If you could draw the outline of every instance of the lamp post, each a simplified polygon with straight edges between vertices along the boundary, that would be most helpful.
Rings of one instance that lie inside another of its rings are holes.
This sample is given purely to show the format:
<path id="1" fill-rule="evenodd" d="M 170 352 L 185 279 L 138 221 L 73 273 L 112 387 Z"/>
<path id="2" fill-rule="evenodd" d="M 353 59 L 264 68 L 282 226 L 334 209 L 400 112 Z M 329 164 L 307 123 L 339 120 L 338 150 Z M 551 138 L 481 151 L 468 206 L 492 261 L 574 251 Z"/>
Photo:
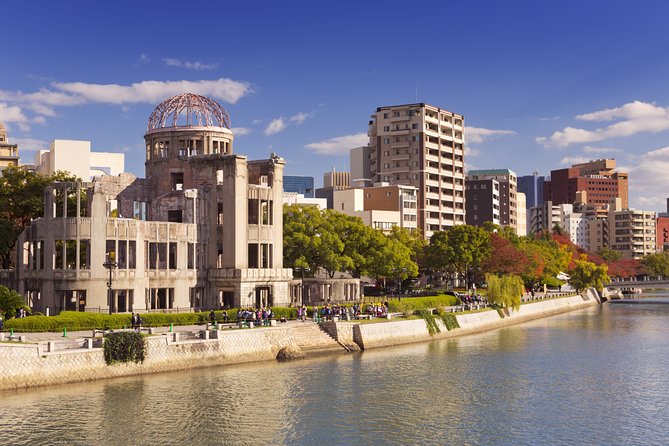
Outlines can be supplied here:
<path id="1" fill-rule="evenodd" d="M 112 273 L 113 269 L 117 268 L 118 264 L 116 261 L 112 260 L 112 253 L 107 253 L 107 261 L 102 266 L 109 270 L 109 275 L 107 284 L 108 290 L 108 298 L 109 314 L 112 314 L 112 303 L 113 297 L 112 292 L 113 294 L 112 287 Z"/>
<path id="2" fill-rule="evenodd" d="M 398 300 L 401 301 L 401 297 L 402 279 L 402 275 L 408 270 L 405 268 L 400 269 L 402 270 L 398 270 Z"/>

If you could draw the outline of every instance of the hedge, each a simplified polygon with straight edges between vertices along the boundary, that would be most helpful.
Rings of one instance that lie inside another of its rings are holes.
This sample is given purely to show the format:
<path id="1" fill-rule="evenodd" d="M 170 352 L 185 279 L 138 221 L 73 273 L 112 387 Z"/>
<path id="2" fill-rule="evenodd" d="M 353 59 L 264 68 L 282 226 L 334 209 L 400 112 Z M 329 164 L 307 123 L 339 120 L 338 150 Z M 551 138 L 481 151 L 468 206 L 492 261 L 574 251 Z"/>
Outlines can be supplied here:
<path id="1" fill-rule="evenodd" d="M 455 296 L 442 294 L 437 296 L 419 297 L 407 297 L 396 301 L 394 300 L 389 302 L 389 311 L 394 312 L 401 312 L 406 314 L 410 314 L 417 310 L 423 310 L 433 308 L 439 309 L 450 306 L 458 305 L 462 302 Z"/>
<path id="2" fill-rule="evenodd" d="M 56 316 L 30 316 L 23 318 L 16 318 L 5 321 L 4 331 L 12 329 L 17 332 L 60 332 L 65 328 L 69 331 L 74 331 L 100 329 L 119 329 L 131 326 L 131 314 L 116 314 L 110 315 L 106 314 L 70 311 L 64 311 Z M 172 325 L 189 325 L 202 324 L 210 321 L 210 312 L 181 313 L 151 313 L 141 314 L 142 327 L 156 327 Z M 295 319 L 297 315 L 297 308 L 272 307 L 275 319 L 284 316 L 288 319 Z M 230 309 L 226 311 L 231 322 L 236 321 L 237 309 Z M 224 320 L 222 311 L 215 311 L 216 321 L 220 322 Z"/>

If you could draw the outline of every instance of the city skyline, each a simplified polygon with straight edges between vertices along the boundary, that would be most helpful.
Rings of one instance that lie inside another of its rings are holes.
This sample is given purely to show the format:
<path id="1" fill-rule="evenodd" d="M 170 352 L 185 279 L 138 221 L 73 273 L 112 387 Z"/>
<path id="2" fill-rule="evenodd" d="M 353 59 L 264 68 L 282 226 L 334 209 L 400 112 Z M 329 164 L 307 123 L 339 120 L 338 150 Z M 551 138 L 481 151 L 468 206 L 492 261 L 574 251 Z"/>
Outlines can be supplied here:
<path id="1" fill-rule="evenodd" d="M 201 93 L 220 102 L 230 112 L 235 139 L 235 152 L 248 155 L 250 159 L 267 158 L 272 151 L 286 158 L 286 175 L 311 175 L 319 185 L 324 171 L 348 169 L 348 150 L 367 143 L 367 124 L 377 107 L 422 101 L 466 116 L 466 169 L 509 168 L 521 176 L 537 170 L 542 174 L 590 159 L 616 158 L 620 171 L 629 171 L 630 207 L 658 211 L 666 210 L 666 171 L 669 167 L 669 96 L 665 79 L 669 76 L 669 61 L 661 57 L 669 41 L 663 23 L 669 9 L 663 2 L 645 2 L 633 9 L 625 2 L 607 2 L 606 6 L 571 1 L 553 5 L 522 1 L 508 4 L 480 1 L 456 6 L 436 3 L 408 9 L 405 3 L 362 4 L 254 4 L 253 8 L 237 4 L 203 6 L 189 9 L 178 3 L 161 3 L 161 7 L 121 2 L 89 9 L 84 2 L 13 4 L 6 7 L 3 81 L 0 85 L 0 119 L 8 128 L 9 140 L 19 144 L 22 162 L 31 163 L 36 149 L 47 148 L 52 139 L 90 139 L 94 151 L 120 151 L 126 154 L 126 170 L 144 177 L 144 133 L 150 111 L 165 98 L 183 92 Z"/>

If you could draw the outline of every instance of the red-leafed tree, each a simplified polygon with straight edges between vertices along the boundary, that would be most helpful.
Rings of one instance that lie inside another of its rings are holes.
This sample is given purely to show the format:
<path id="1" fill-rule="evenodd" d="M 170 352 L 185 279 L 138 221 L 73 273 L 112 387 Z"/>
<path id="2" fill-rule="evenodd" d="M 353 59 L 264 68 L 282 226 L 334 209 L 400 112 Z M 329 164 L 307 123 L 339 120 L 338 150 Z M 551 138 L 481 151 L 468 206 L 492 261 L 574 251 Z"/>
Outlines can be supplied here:
<path id="1" fill-rule="evenodd" d="M 517 275 L 526 274 L 531 267 L 530 261 L 525 253 L 516 247 L 507 239 L 495 233 L 490 234 L 491 248 L 491 252 L 489 258 L 484 262 L 483 267 L 484 271 L 501 275 L 509 274 L 513 274 Z"/>

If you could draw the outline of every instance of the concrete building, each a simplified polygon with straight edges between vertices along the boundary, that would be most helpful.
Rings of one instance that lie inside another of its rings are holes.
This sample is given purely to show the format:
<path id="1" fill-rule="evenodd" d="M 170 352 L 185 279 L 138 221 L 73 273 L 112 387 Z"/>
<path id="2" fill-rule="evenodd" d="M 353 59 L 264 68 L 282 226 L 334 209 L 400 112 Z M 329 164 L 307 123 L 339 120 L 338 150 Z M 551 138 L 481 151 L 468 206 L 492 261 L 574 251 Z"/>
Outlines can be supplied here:
<path id="1" fill-rule="evenodd" d="M 638 260 L 648 254 L 655 253 L 657 248 L 656 235 L 656 216 L 655 212 L 630 209 L 626 209 L 622 207 L 622 200 L 619 198 L 613 201 L 609 211 L 608 223 L 609 229 L 609 248 L 621 252 L 624 259 L 633 259 Z"/>
<path id="2" fill-rule="evenodd" d="M 296 193 L 292 192 L 284 192 L 283 197 L 283 204 L 288 205 L 310 205 L 318 207 L 320 209 L 327 209 L 327 200 L 319 198 L 308 198 L 301 194 Z"/>
<path id="3" fill-rule="evenodd" d="M 378 107 L 369 124 L 370 174 L 372 181 L 413 186 L 418 189 L 418 227 L 425 238 L 429 238 L 434 231 L 445 230 L 453 226 L 465 223 L 464 170 L 464 145 L 465 129 L 463 116 L 425 103 Z"/>
<path id="4" fill-rule="evenodd" d="M 565 215 L 573 213 L 573 206 L 570 204 L 565 204 L 555 205 L 549 201 L 544 201 L 543 205 L 530 208 L 530 218 L 529 216 L 530 225 L 527 232 L 533 234 L 539 232 L 551 230 L 557 225 L 561 226 Z"/>
<path id="5" fill-rule="evenodd" d="M 245 156 L 233 154 L 233 136 L 227 112 L 211 99 L 191 94 L 180 94 L 160 103 L 149 118 L 146 135 L 146 180 L 128 174 L 100 177 L 91 182 L 56 183 L 45 190 L 45 216 L 33 221 L 18 240 L 16 281 L 20 292 L 27 296 L 28 304 L 36 311 L 78 310 L 110 312 L 146 311 L 170 311 L 219 308 L 226 306 L 288 305 L 291 301 L 289 286 L 293 270 L 283 268 L 283 234 L 282 213 L 284 160 L 274 154 L 267 160 L 249 161 Z M 61 146 L 55 144 L 56 158 Z"/>
<path id="6" fill-rule="evenodd" d="M 667 200 L 667 212 L 658 213 L 656 223 L 656 242 L 658 251 L 665 251 L 669 250 L 669 197 Z"/>
<path id="7" fill-rule="evenodd" d="M 517 183 L 516 174 L 512 171 L 508 169 L 490 169 L 486 170 L 473 170 L 468 172 L 466 181 L 496 180 L 499 186 L 499 224 L 502 226 L 509 226 L 517 232 L 518 224 L 517 199 Z M 487 204 L 492 206 L 492 203 Z"/>
<path id="8" fill-rule="evenodd" d="M 518 192 L 524 193 L 526 197 L 526 207 L 529 208 L 543 205 L 543 189 L 545 177 L 539 175 L 538 171 L 534 171 L 531 175 L 519 176 L 517 179 Z"/>
<path id="9" fill-rule="evenodd" d="M 551 171 L 550 180 L 544 182 L 544 200 L 551 201 L 555 204 L 573 204 L 577 202 L 577 192 L 583 192 L 586 199 L 583 203 L 593 205 L 599 208 L 604 208 L 615 198 L 621 198 L 623 208 L 628 208 L 628 174 L 624 172 L 615 172 L 616 163 L 615 159 L 600 159 L 585 163 L 573 165 L 569 168 Z"/>
<path id="10" fill-rule="evenodd" d="M 352 187 L 370 187 L 373 183 L 371 169 L 371 148 L 368 146 L 362 146 L 350 150 L 350 179 Z"/>
<path id="11" fill-rule="evenodd" d="M 590 250 L 590 243 L 589 220 L 584 214 L 573 212 L 571 213 L 567 213 L 562 215 L 561 229 L 569 236 L 571 242 L 589 252 Z"/>
<path id="12" fill-rule="evenodd" d="M 1 121 L 0 124 L 0 176 L 2 171 L 7 167 L 12 166 L 18 166 L 19 158 L 19 149 L 17 144 L 10 144 L 7 136 L 7 132 Z"/>
<path id="13" fill-rule="evenodd" d="M 597 252 L 604 247 L 609 248 L 609 236 L 608 219 L 598 219 L 588 218 L 588 245 L 587 252 Z"/>
<path id="14" fill-rule="evenodd" d="M 334 203 L 333 209 L 348 215 L 360 217 L 366 225 L 388 232 L 394 225 L 411 230 L 417 229 L 417 191 L 414 186 L 390 185 L 386 183 L 379 183 L 372 187 L 336 190 L 333 195 Z"/>
<path id="15" fill-rule="evenodd" d="M 517 206 L 517 228 L 516 232 L 518 236 L 527 236 L 527 217 L 526 198 L 524 193 L 518 192 L 516 196 Z"/>
<path id="16" fill-rule="evenodd" d="M 288 192 L 300 194 L 307 198 L 314 198 L 315 196 L 314 181 L 314 177 L 308 176 L 290 176 L 286 175 L 288 176 L 284 176 L 284 192 Z"/>
<path id="17" fill-rule="evenodd" d="M 493 178 L 488 179 L 466 179 L 465 187 L 466 209 L 466 224 L 476 226 L 481 226 L 486 222 L 492 222 L 493 224 L 500 225 L 500 186 L 498 181 Z"/>
<path id="18" fill-rule="evenodd" d="M 58 171 L 66 171 L 86 181 L 100 175 L 118 175 L 124 172 L 124 153 L 91 152 L 91 141 L 57 139 L 51 142 L 49 150 L 41 150 L 35 154 L 35 164 L 37 172 L 48 176 Z"/>
<path id="19" fill-rule="evenodd" d="M 334 191 L 338 190 L 349 189 L 351 181 L 349 172 L 337 172 L 333 166 L 332 171 L 324 173 L 323 178 L 323 187 L 315 189 L 315 197 L 318 198 L 326 199 L 328 208 L 332 210 L 334 205 L 333 198 Z"/>

